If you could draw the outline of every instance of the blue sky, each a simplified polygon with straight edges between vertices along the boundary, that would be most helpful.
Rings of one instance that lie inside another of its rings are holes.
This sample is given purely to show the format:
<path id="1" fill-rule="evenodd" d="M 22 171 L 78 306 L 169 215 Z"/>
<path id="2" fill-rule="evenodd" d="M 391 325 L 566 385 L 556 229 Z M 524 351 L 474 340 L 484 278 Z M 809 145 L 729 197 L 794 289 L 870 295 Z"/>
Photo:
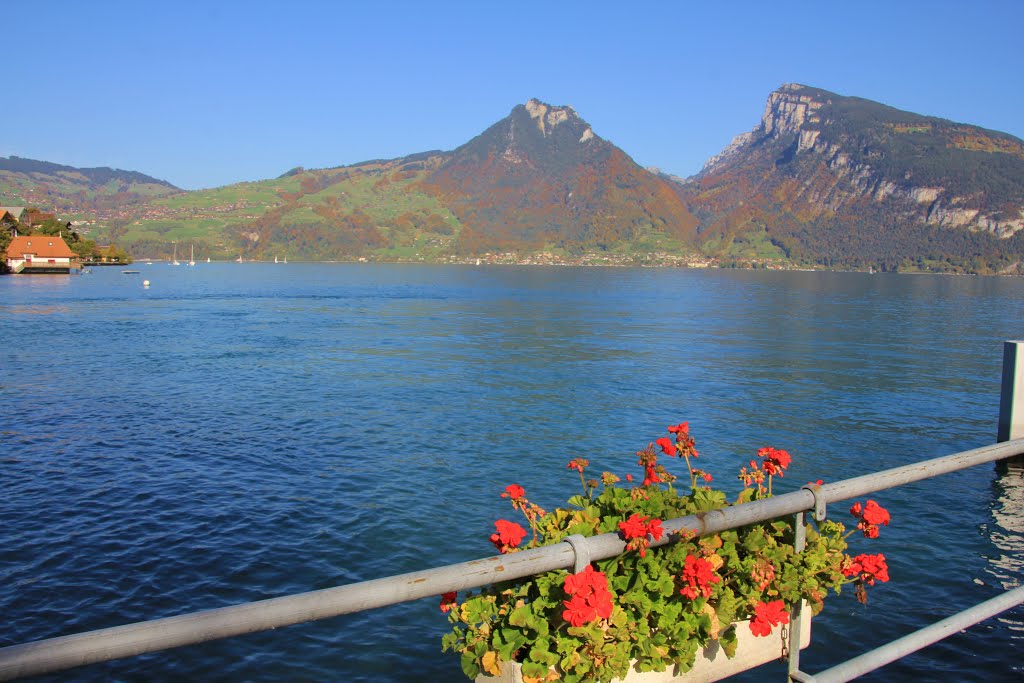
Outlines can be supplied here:
<path id="1" fill-rule="evenodd" d="M 736 135 L 757 125 L 768 93 L 784 82 L 797 82 L 1024 137 L 1024 58 L 1018 46 L 1024 2 L 1012 1 L 686 2 L 315 2 L 67 1 L 4 2 L 3 13 L 8 32 L 3 80 L 7 97 L 0 118 L 0 156 L 15 155 L 82 167 L 107 166 L 140 171 L 190 189 L 275 177 L 293 167 L 319 168 L 459 146 L 533 96 L 555 105 L 571 104 L 597 133 L 621 147 L 639 163 L 684 176 L 695 172 Z"/>

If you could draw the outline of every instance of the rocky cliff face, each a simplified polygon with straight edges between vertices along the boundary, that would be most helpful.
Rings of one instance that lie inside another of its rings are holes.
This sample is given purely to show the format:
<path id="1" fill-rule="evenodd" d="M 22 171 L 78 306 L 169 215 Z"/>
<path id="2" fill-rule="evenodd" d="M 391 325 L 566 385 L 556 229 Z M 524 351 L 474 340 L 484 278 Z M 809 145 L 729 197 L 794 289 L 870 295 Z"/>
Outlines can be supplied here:
<path id="1" fill-rule="evenodd" d="M 785 84 L 771 94 L 767 101 L 761 124 L 761 129 L 765 135 L 773 135 L 777 136 L 789 133 L 799 134 L 805 122 L 821 123 L 817 113 L 825 103 L 808 94 L 803 94 L 804 87 L 796 84 Z"/>
<path id="2" fill-rule="evenodd" d="M 693 180 L 705 185 L 754 167 L 776 171 L 760 188 L 767 193 L 775 183 L 790 179 L 796 180 L 779 199 L 806 214 L 839 214 L 862 211 L 866 201 L 907 221 L 945 228 L 962 228 L 1006 238 L 1024 230 L 1024 198 L 1021 173 L 1024 169 L 1024 144 L 1012 136 L 901 111 L 858 98 L 848 98 L 798 84 L 786 84 L 769 95 L 760 124 L 751 131 L 736 138 L 731 145 L 710 160 Z M 971 181 L 978 167 L 984 168 L 984 180 Z"/>

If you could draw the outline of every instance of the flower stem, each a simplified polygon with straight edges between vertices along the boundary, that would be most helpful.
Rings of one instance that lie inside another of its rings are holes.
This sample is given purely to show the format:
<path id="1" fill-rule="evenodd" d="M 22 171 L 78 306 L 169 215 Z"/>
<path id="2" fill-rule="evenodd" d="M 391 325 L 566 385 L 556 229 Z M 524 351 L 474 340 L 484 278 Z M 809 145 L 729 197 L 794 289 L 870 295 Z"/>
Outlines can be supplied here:
<path id="1" fill-rule="evenodd" d="M 691 483 L 691 490 L 696 490 L 696 478 L 693 471 L 688 454 L 684 450 L 683 455 L 689 472 Z"/>

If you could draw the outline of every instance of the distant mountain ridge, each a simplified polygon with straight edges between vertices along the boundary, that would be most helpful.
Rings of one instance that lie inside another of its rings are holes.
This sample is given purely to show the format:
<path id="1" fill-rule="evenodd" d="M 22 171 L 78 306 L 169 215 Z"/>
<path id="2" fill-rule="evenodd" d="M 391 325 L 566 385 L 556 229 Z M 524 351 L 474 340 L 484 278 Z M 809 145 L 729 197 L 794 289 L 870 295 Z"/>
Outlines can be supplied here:
<path id="1" fill-rule="evenodd" d="M 0 158 L 0 197 L 6 203 L 36 206 L 44 210 L 61 214 L 90 213 L 139 203 L 154 197 L 181 192 L 181 190 L 170 183 L 135 171 L 128 171 L 106 167 L 80 168 L 13 156 Z"/>
<path id="2" fill-rule="evenodd" d="M 13 155 L 9 157 L 0 157 L 0 171 L 31 174 L 56 175 L 60 173 L 82 175 L 95 185 L 103 185 L 113 180 L 130 184 L 143 184 L 162 185 L 172 190 L 179 191 L 177 187 L 166 181 L 157 179 L 136 171 L 128 171 L 106 167 L 79 168 L 43 161 L 24 158 Z"/>
<path id="3" fill-rule="evenodd" d="M 110 235 L 148 257 L 168 256 L 172 242 L 194 242 L 203 256 L 272 260 L 274 256 L 312 259 L 457 260 L 501 252 L 532 262 L 568 262 L 582 254 L 605 254 L 614 263 L 708 264 L 773 267 L 800 266 L 926 271 L 1021 272 L 1024 261 L 1024 141 L 1007 134 L 917 114 L 799 84 L 786 84 L 770 94 L 757 127 L 739 136 L 692 178 L 680 179 L 640 168 L 626 153 L 598 135 L 573 108 L 530 100 L 453 151 L 432 151 L 326 169 L 293 168 L 277 178 L 186 193 L 143 174 L 107 169 L 78 169 L 13 157 L 0 162 L 0 200 L 9 205 L 36 205 L 76 217 L 87 231 Z"/>

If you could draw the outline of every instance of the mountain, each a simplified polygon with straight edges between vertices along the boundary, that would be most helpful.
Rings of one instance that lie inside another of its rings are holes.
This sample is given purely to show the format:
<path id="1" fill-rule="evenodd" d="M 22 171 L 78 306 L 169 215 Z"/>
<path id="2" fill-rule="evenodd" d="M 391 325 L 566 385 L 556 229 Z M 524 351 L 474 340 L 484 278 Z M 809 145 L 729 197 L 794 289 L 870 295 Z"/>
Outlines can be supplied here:
<path id="1" fill-rule="evenodd" d="M 995 271 L 1017 268 L 1024 257 L 1024 141 L 1003 133 L 899 110 L 878 103 L 797 84 L 786 84 L 770 94 L 759 126 L 739 136 L 696 175 L 682 182 L 688 207 L 700 220 L 701 240 L 709 252 L 741 240 L 767 240 L 781 258 L 830 266 Z"/>
<path id="2" fill-rule="evenodd" d="M 331 260 L 361 258 L 415 260 L 459 260 L 491 253 L 544 254 L 546 259 L 571 259 L 588 252 L 619 262 L 649 261 L 652 254 L 694 253 L 697 222 L 687 211 L 677 184 L 644 170 L 621 150 L 602 138 L 572 109 L 531 100 L 477 136 L 453 151 L 429 151 L 394 159 L 376 159 L 341 167 L 322 169 L 293 168 L 276 178 L 184 193 L 165 194 L 141 202 L 104 206 L 94 211 L 95 221 L 84 215 L 83 232 L 100 234 L 149 257 L 169 257 L 174 243 L 195 243 L 198 257 L 269 259 L 286 255 L 293 259 Z"/>
<path id="3" fill-rule="evenodd" d="M 675 185 L 639 167 L 626 153 L 600 137 L 570 106 L 551 106 L 533 98 L 476 137 L 446 155 L 421 183 L 422 188 L 446 204 L 464 226 L 459 239 L 461 249 L 471 252 L 489 249 L 536 250 L 555 247 L 576 251 L 608 248 L 655 233 L 685 244 L 694 243 L 697 222 L 686 208 Z"/>
<path id="4" fill-rule="evenodd" d="M 739 136 L 692 178 L 680 179 L 640 168 L 626 153 L 598 135 L 572 108 L 530 100 L 458 148 L 323 169 L 293 168 L 276 178 L 188 192 L 141 174 L 109 169 L 78 169 L 14 157 L 0 160 L 0 204 L 36 206 L 76 220 L 76 229 L 90 239 L 126 245 L 136 256 L 169 257 L 175 243 L 194 244 L 198 258 L 346 260 L 356 259 L 448 261 L 473 258 L 559 262 L 698 264 L 997 273 L 1024 272 L 1024 141 L 1006 134 L 913 113 L 803 85 L 787 84 L 770 94 L 758 126 Z"/>
<path id="5" fill-rule="evenodd" d="M 7 205 L 29 205 L 60 214 L 81 213 L 139 202 L 154 197 L 180 192 L 178 188 L 165 181 L 159 180 L 138 172 L 103 167 L 93 168 L 78 168 L 13 156 L 0 158 L 0 196 Z"/>

